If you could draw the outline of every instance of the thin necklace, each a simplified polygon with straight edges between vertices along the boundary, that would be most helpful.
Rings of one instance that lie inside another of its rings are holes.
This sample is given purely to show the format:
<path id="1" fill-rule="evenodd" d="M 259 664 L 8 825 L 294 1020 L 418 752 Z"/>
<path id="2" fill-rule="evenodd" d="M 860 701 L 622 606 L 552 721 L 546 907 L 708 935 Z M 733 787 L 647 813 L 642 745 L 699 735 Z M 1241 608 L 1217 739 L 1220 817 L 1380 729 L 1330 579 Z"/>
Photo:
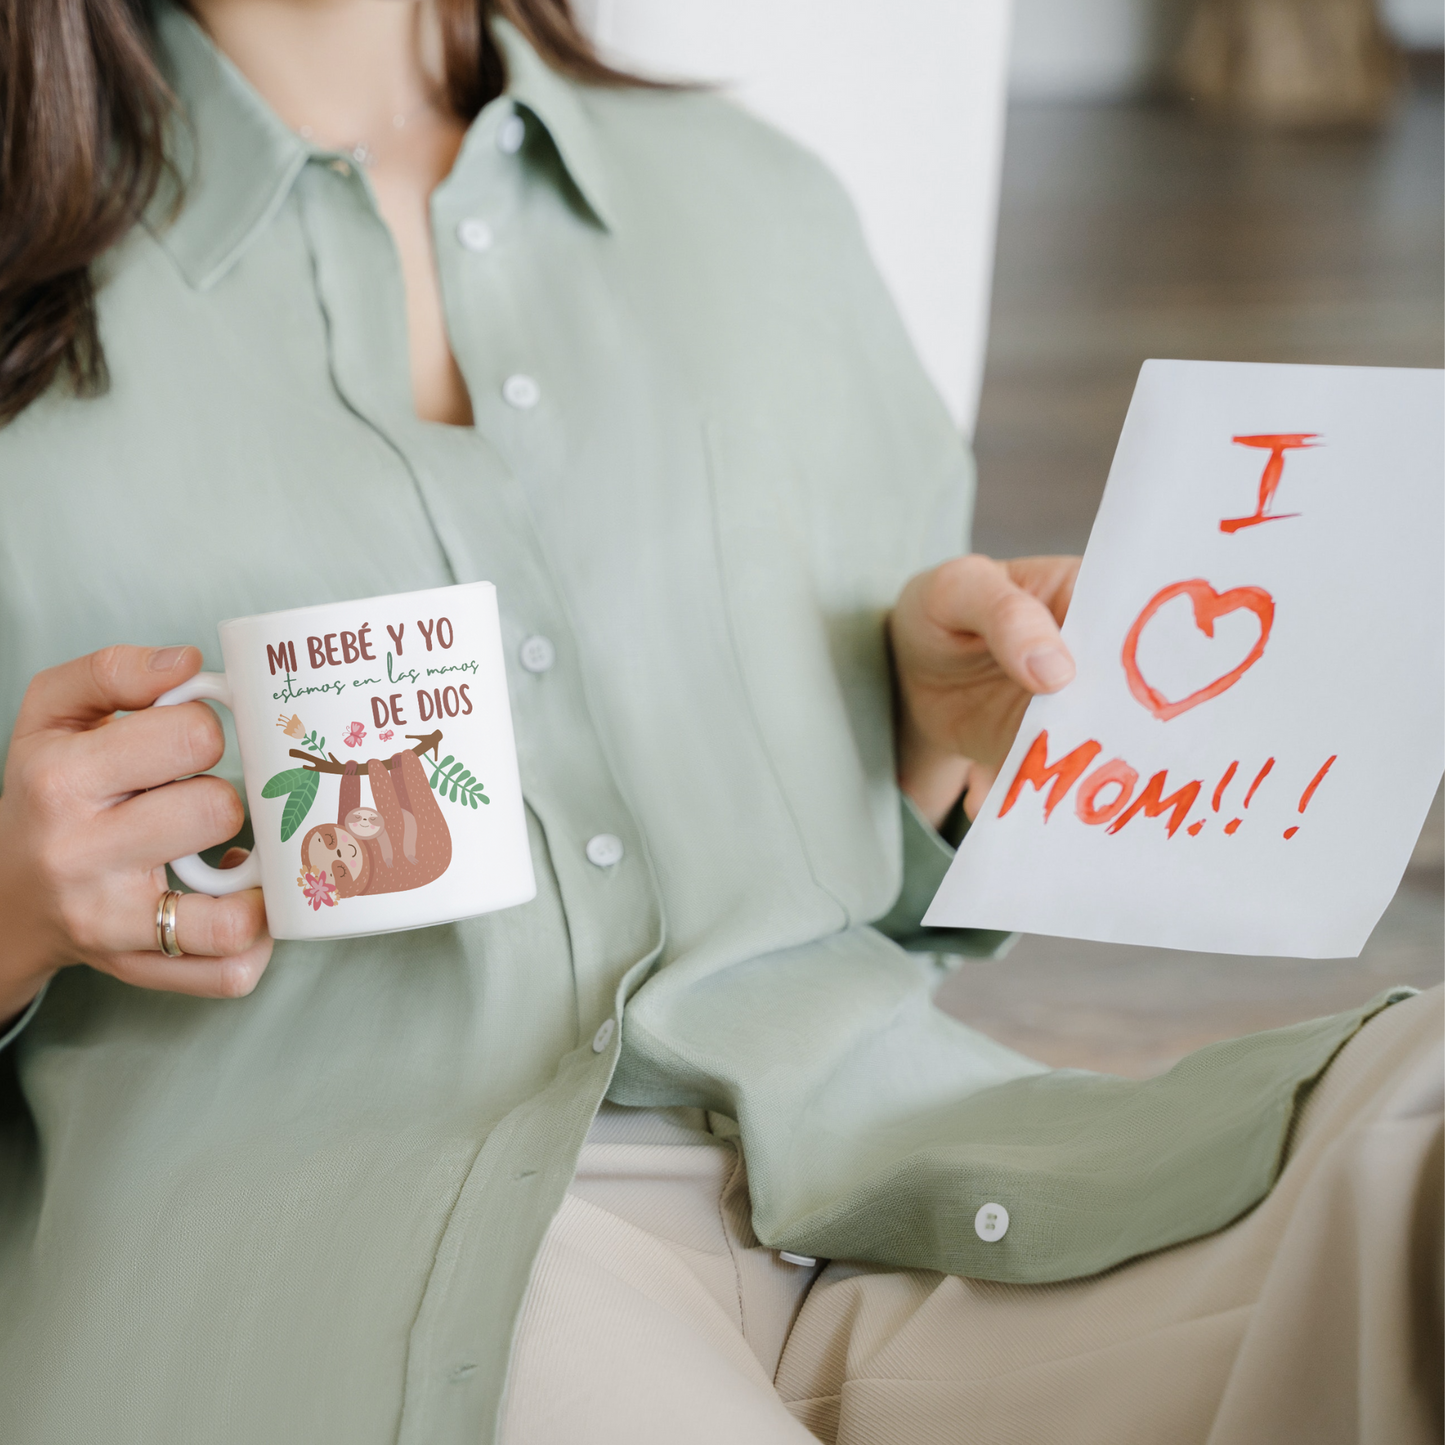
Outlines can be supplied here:
<path id="1" fill-rule="evenodd" d="M 373 166 L 377 158 L 377 147 L 364 138 L 339 148 L 351 157 L 353 161 L 359 165 L 367 167 Z M 394 113 L 391 120 L 393 131 L 402 131 L 420 107 L 414 106 L 408 110 Z M 314 140 L 314 129 L 309 126 L 300 126 L 297 133 L 305 140 L 310 141 Z"/>

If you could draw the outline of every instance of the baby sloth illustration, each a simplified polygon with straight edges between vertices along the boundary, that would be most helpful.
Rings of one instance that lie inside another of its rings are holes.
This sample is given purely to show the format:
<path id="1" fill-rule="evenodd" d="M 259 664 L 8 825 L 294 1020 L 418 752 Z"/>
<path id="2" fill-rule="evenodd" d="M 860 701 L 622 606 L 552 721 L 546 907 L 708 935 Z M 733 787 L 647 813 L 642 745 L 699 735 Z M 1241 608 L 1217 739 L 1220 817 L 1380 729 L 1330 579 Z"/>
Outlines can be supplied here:
<path id="1" fill-rule="evenodd" d="M 348 763 L 341 780 L 337 824 L 314 826 L 301 841 L 302 866 L 309 872 L 329 874 L 340 898 L 410 890 L 431 882 L 445 871 L 451 861 L 452 843 L 449 830 L 419 758 L 408 749 L 393 756 L 387 764 L 373 758 L 366 767 L 376 807 L 361 805 L 359 768 L 355 762 Z"/>
<path id="2" fill-rule="evenodd" d="M 390 867 L 393 860 L 393 851 L 390 835 L 381 815 L 376 809 L 362 806 L 352 809 L 342 821 L 341 826 L 353 838 L 365 842 L 374 838 L 380 850 L 384 865 Z M 416 862 L 413 841 L 413 850 L 407 856 L 409 862 Z M 414 820 L 415 815 L 407 814 Z"/>

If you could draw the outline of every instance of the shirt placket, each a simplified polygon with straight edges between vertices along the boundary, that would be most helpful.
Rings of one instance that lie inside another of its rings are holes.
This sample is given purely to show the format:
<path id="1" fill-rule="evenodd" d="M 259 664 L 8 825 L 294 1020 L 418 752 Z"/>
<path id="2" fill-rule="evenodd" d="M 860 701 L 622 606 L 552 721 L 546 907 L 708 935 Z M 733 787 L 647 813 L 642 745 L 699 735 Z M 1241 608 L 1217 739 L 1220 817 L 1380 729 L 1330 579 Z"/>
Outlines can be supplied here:
<path id="1" fill-rule="evenodd" d="M 486 266 L 506 241 L 507 220 L 515 218 L 516 176 L 507 173 L 520 147 L 511 104 L 499 102 L 475 122 L 459 165 L 473 174 L 466 195 L 495 191 L 494 208 L 434 220 L 450 333 L 485 336 L 484 360 L 468 371 L 476 427 L 442 427 L 417 420 L 411 398 L 403 288 L 395 251 L 363 176 L 347 161 L 313 162 L 298 179 L 299 202 L 328 331 L 332 376 L 342 401 L 391 446 L 405 465 L 456 582 L 491 580 L 497 589 L 524 795 L 544 832 L 570 936 L 581 1040 L 546 1090 L 508 1115 L 487 1137 L 451 1211 L 410 1339 L 400 1435 L 405 1444 L 451 1438 L 488 1439 L 505 1377 L 511 1330 L 536 1250 L 570 1179 L 577 1152 L 617 1062 L 623 1001 L 662 950 L 662 905 L 643 836 L 613 777 L 588 703 L 577 642 L 517 478 L 490 437 L 507 427 L 506 455 L 516 464 L 558 453 L 560 418 L 547 403 L 547 358 L 528 354 L 526 337 L 498 322 L 474 285 L 464 306 L 446 274 L 456 265 Z"/>
<path id="2" fill-rule="evenodd" d="M 557 433 L 564 424 L 545 391 L 547 364 L 506 321 L 526 307 L 478 304 L 489 278 L 476 276 L 502 257 L 515 238 L 521 117 L 502 101 L 477 120 L 457 169 L 466 168 L 468 184 L 435 226 L 450 332 L 485 337 L 483 375 L 471 366 L 475 428 L 439 426 L 418 421 L 411 402 L 402 283 L 394 249 L 359 173 L 347 162 L 311 165 L 301 179 L 303 216 L 328 325 L 333 379 L 346 404 L 384 437 L 405 463 L 456 581 L 491 580 L 497 587 L 524 795 L 544 829 L 569 928 L 582 1031 L 595 1039 L 606 1033 L 604 1056 L 615 1055 L 617 987 L 629 968 L 658 949 L 662 912 L 644 838 L 612 774 L 589 705 L 575 636 L 517 478 L 489 437 L 502 431 L 509 458 L 545 465 L 560 449 Z M 450 269 L 474 268 L 462 300 L 446 283 Z M 507 285 L 505 267 L 497 267 L 494 284 Z"/>

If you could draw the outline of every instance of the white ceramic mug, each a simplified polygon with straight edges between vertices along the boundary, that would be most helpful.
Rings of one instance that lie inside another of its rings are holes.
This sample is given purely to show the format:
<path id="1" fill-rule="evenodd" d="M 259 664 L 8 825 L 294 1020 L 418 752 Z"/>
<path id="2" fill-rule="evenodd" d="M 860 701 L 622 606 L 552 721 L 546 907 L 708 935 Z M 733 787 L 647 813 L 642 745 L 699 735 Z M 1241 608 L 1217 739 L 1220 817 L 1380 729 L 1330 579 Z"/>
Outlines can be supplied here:
<path id="1" fill-rule="evenodd" d="M 201 673 L 159 699 L 157 706 L 202 699 L 223 703 L 234 715 L 254 836 L 252 855 L 236 869 L 217 870 L 192 854 L 170 865 L 188 887 L 216 897 L 260 885 L 272 937 L 311 939 L 373 934 L 444 923 L 526 902 L 535 890 L 508 697 L 495 587 L 482 582 L 228 620 L 219 626 L 225 673 Z"/>

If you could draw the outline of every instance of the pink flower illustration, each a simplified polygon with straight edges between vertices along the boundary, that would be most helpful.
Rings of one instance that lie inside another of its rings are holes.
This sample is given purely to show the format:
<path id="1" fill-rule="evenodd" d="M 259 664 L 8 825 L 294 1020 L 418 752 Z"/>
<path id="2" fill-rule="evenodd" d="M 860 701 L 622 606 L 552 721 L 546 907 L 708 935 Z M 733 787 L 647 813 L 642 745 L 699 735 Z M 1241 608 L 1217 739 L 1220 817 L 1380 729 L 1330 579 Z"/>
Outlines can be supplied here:
<path id="1" fill-rule="evenodd" d="M 327 873 L 323 871 L 319 874 L 306 872 L 298 880 L 302 887 L 304 895 L 315 911 L 319 912 L 322 906 L 337 906 L 337 892 L 334 884 Z"/>
<path id="2" fill-rule="evenodd" d="M 363 724 L 359 721 L 352 721 L 346 734 L 343 738 L 343 742 L 349 747 L 358 747 L 364 741 L 366 734 Z"/>
<path id="3" fill-rule="evenodd" d="M 391 740 L 394 736 L 394 730 L 388 729 L 378 734 L 379 740 L 384 742 Z"/>

